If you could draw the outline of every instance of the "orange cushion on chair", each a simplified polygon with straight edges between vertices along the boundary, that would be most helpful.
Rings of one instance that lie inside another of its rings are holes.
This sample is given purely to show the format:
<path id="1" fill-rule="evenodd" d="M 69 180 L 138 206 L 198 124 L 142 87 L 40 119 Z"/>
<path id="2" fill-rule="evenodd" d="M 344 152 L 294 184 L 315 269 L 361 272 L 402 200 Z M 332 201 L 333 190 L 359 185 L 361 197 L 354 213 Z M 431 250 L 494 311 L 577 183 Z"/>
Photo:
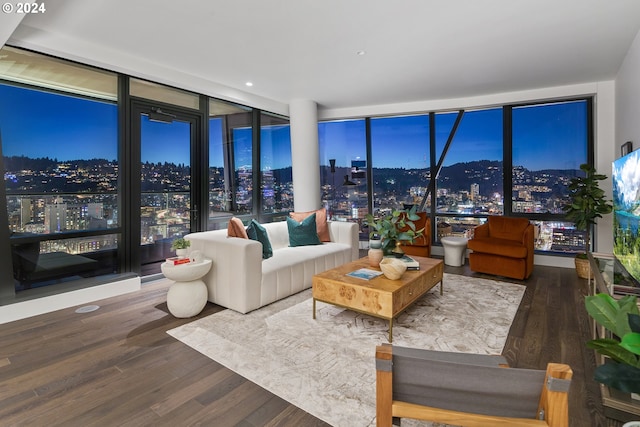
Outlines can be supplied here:
<path id="1" fill-rule="evenodd" d="M 228 224 L 227 237 L 236 237 L 240 238 L 249 239 L 245 228 L 242 222 L 239 218 L 234 217 L 230 219 Z"/>
<path id="2" fill-rule="evenodd" d="M 527 247 L 511 239 L 487 238 L 475 238 L 468 241 L 468 248 L 476 252 L 502 256 L 510 258 L 527 258 Z"/>
<path id="3" fill-rule="evenodd" d="M 306 218 L 311 215 L 315 213 L 316 215 L 316 228 L 318 236 L 321 242 L 331 242 L 328 230 L 326 208 L 322 208 L 314 211 L 304 212 L 290 212 L 289 216 L 298 222 L 302 222 Z"/>
<path id="4" fill-rule="evenodd" d="M 489 230 L 489 235 L 496 238 L 503 239 L 522 241 L 522 237 L 526 228 L 529 226 L 529 219 L 525 218 L 520 218 L 497 216 L 492 216 L 488 218 Z"/>

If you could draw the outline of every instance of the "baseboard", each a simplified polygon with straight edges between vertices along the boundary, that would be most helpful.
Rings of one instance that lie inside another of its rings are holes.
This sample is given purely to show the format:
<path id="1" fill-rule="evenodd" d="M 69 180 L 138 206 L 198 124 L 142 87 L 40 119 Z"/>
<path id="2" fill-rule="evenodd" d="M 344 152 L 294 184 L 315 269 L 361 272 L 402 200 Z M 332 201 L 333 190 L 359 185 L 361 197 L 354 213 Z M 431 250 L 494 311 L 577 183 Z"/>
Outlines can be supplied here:
<path id="1" fill-rule="evenodd" d="M 0 307 L 0 324 L 6 323 L 42 314 L 79 305 L 136 291 L 141 289 L 141 278 L 136 276 L 122 280 L 57 294 L 1 306 Z"/>

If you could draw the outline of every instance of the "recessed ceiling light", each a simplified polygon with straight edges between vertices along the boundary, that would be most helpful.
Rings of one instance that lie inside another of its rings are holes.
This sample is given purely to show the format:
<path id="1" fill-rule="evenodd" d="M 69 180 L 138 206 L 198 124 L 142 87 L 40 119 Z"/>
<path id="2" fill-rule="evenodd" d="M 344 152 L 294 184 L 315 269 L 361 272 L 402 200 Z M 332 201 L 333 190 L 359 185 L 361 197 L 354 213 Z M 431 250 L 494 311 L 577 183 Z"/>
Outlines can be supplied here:
<path id="1" fill-rule="evenodd" d="M 362 50 L 360 50 L 355 53 L 359 56 L 362 56 L 366 54 L 366 51 Z"/>
<path id="2" fill-rule="evenodd" d="M 249 81 L 245 83 L 246 86 L 251 87 L 253 86 L 253 83 Z"/>

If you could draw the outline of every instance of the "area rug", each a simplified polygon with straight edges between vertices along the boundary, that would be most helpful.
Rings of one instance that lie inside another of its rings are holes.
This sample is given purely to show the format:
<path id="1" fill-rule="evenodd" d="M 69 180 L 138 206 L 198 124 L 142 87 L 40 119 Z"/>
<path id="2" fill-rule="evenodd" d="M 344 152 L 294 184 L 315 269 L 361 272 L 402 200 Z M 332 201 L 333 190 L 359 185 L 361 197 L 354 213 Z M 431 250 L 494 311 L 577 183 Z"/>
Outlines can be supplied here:
<path id="1" fill-rule="evenodd" d="M 336 427 L 375 426 L 375 346 L 388 342 L 388 321 L 318 302 L 316 320 L 312 319 L 311 290 L 307 290 L 245 315 L 231 310 L 225 310 L 168 331 L 173 337 L 298 407 Z M 501 354 L 512 322 L 524 292 L 525 286 L 484 279 L 444 274 L 444 296 L 439 294 L 439 284 L 397 318 L 393 328 L 393 345 L 468 353 Z"/>

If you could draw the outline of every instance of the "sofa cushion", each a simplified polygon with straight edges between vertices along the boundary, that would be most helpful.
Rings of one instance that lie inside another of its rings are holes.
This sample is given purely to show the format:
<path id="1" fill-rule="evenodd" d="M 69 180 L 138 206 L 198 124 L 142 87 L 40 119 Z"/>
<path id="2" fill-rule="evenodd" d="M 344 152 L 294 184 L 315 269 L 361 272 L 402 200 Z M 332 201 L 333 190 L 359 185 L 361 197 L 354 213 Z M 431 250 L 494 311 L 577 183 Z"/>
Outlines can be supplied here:
<path id="1" fill-rule="evenodd" d="M 525 218 L 520 218 L 496 216 L 491 216 L 488 218 L 489 228 L 489 235 L 496 238 L 521 241 L 525 230 L 529 224 L 529 219 Z"/>
<path id="2" fill-rule="evenodd" d="M 292 218 L 288 217 L 287 220 L 287 224 L 289 236 L 289 244 L 291 247 L 311 245 L 320 245 L 321 243 L 317 233 L 316 222 L 316 214 L 312 213 L 311 215 L 299 222 Z"/>
<path id="3" fill-rule="evenodd" d="M 261 225 L 253 218 L 246 230 L 248 237 L 253 240 L 259 241 L 262 245 L 262 258 L 267 259 L 273 256 L 273 252 L 266 229 Z"/>
<path id="4" fill-rule="evenodd" d="M 326 209 L 322 208 L 314 211 L 304 212 L 290 212 L 289 217 L 299 222 L 300 222 L 311 215 L 315 213 L 316 215 L 316 230 L 319 238 L 321 242 L 331 242 L 327 222 L 327 216 Z"/>
<path id="5" fill-rule="evenodd" d="M 236 237 L 243 238 L 247 239 L 248 237 L 247 233 L 245 229 L 244 225 L 240 219 L 235 217 L 232 217 L 228 224 L 227 237 Z"/>
<path id="6" fill-rule="evenodd" d="M 519 242 L 511 239 L 503 239 L 491 237 L 486 238 L 482 237 L 477 237 L 468 241 L 468 248 L 476 252 L 498 255 L 511 258 L 527 258 L 527 248 Z"/>
<path id="7" fill-rule="evenodd" d="M 262 280 L 260 289 L 261 297 L 261 306 L 299 292 L 312 286 L 313 275 L 341 265 L 351 261 L 351 246 L 343 243 L 324 243 L 319 245 L 314 245 L 282 248 L 274 251 L 274 256 L 262 263 Z"/>

